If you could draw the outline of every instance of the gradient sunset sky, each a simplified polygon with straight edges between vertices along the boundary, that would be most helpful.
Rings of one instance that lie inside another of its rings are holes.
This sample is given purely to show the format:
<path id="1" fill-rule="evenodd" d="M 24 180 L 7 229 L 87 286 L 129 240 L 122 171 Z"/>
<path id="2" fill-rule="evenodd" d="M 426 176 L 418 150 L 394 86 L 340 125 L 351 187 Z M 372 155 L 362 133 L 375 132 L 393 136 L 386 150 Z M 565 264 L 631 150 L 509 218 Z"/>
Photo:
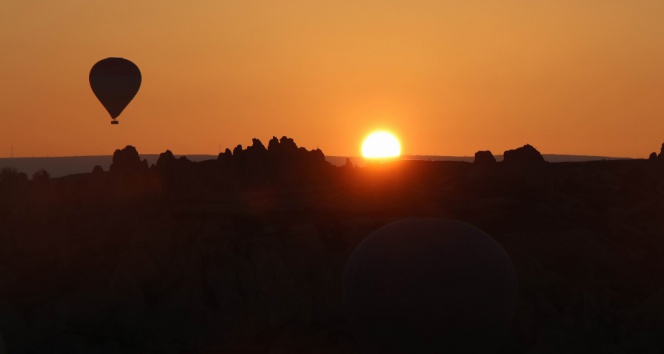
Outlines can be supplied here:
<path id="1" fill-rule="evenodd" d="M 444 1 L 440 0 L 271 1 L 77 0 L 3 0 L 0 7 L 0 157 L 9 157 L 12 145 L 16 156 L 108 155 L 130 143 L 141 153 L 160 153 L 170 148 L 176 154 L 216 154 L 219 148 L 250 144 L 254 136 L 266 143 L 274 135 L 292 137 L 298 145 L 311 149 L 319 147 L 328 155 L 359 155 L 362 139 L 373 130 L 384 129 L 397 134 L 406 154 L 472 155 L 475 151 L 490 149 L 496 154 L 529 143 L 545 153 L 646 157 L 664 142 L 664 0 L 485 0 Z M 144 75 L 141 89 L 119 118 L 120 124 L 112 127 L 110 118 L 89 87 L 88 73 L 96 61 L 108 57 L 125 57 L 138 65 Z"/>

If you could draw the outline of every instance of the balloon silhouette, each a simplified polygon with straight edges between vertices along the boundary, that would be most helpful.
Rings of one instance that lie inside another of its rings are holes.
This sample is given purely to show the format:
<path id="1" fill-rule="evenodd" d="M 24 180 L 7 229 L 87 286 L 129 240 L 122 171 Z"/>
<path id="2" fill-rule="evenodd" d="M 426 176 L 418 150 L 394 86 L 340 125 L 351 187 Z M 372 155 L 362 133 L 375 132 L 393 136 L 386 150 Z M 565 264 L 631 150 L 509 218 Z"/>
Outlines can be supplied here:
<path id="1" fill-rule="evenodd" d="M 344 311 L 350 327 L 359 343 L 366 352 L 388 353 L 496 353 L 515 314 L 518 294 L 517 279 L 510 258 L 499 244 L 483 231 L 459 221 L 439 219 L 408 219 L 389 224 L 372 233 L 356 248 L 345 266 L 342 281 L 342 290 Z"/>
<path id="2" fill-rule="evenodd" d="M 111 124 L 118 124 L 116 119 L 131 101 L 139 90 L 141 82 L 141 74 L 139 69 L 135 64 L 128 60 L 123 58 L 106 58 L 96 63 L 92 68 L 90 72 L 89 79 L 92 90 L 95 95 L 105 108 L 113 119 Z"/>

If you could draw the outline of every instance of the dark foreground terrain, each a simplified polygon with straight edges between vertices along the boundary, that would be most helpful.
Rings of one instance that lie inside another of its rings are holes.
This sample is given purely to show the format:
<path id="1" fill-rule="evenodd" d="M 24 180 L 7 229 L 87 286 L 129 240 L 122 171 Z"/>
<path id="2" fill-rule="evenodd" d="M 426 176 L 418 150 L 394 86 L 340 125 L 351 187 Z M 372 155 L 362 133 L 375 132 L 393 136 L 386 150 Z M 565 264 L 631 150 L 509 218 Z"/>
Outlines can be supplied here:
<path id="1" fill-rule="evenodd" d="M 664 159 L 547 164 L 530 145 L 505 154 L 505 161 L 495 162 L 489 154 L 479 153 L 475 163 L 459 162 L 402 161 L 358 167 L 335 167 L 326 162 L 322 152 L 299 149 L 291 139 L 271 140 L 267 148 L 255 139 L 252 146 L 224 152 L 217 160 L 194 162 L 164 152 L 154 166 L 148 166 L 131 146 L 116 152 L 109 172 L 97 167 L 92 173 L 53 178 L 42 172 L 31 178 L 8 169 L 0 175 L 0 329 L 9 353 L 311 353 L 358 352 L 357 344 L 345 322 L 341 302 L 341 272 L 355 246 L 377 228 L 407 217 L 442 217 L 463 220 L 488 232 L 503 246 L 513 261 L 521 285 L 518 311 L 500 353 L 661 353 L 664 343 Z"/>

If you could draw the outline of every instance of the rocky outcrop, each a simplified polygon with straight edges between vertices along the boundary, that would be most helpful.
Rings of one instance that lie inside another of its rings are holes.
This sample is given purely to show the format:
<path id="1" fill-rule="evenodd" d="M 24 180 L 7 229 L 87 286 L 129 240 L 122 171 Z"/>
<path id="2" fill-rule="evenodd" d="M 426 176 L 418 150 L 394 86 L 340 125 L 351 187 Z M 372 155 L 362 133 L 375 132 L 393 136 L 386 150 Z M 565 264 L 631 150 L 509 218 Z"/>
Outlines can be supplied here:
<path id="1" fill-rule="evenodd" d="M 546 162 L 540 152 L 530 145 L 528 144 L 522 147 L 512 150 L 508 150 L 504 152 L 504 156 L 503 163 L 506 165 L 525 166 L 529 166 L 544 165 Z"/>
<path id="2" fill-rule="evenodd" d="M 473 163 L 477 165 L 493 165 L 497 162 L 491 151 L 487 150 L 485 151 L 479 151 L 475 153 L 475 155 Z"/>
<path id="3" fill-rule="evenodd" d="M 258 139 L 252 139 L 252 144 L 245 148 L 241 145 L 235 146 L 232 150 L 227 148 L 224 152 L 219 154 L 217 159 L 198 162 L 191 162 L 184 157 L 176 158 L 170 150 L 161 154 L 156 164 L 155 169 L 162 180 L 165 192 L 187 192 L 197 191 L 202 193 L 235 191 L 243 189 L 310 185 L 318 183 L 326 179 L 319 177 L 333 167 L 325 159 L 323 152 L 318 149 L 310 151 L 302 147 L 298 147 L 292 139 L 284 136 L 280 139 L 273 137 L 267 147 Z"/>
<path id="4" fill-rule="evenodd" d="M 40 196 L 38 205 L 23 197 L 13 202 L 0 194 L 0 330 L 10 353 L 299 352 L 358 352 L 342 314 L 340 281 L 347 258 L 365 237 L 388 222 L 415 215 L 460 218 L 491 234 L 513 259 L 521 290 L 520 307 L 500 353 L 577 352 L 582 345 L 593 344 L 586 352 L 659 353 L 664 335 L 663 224 L 661 201 L 664 196 L 664 166 L 639 159 L 517 167 L 500 163 L 490 168 L 464 162 L 401 161 L 372 168 L 330 167 L 319 150 L 308 151 L 285 139 L 272 138 L 265 151 L 257 140 L 234 156 L 230 148 L 211 161 L 193 162 L 167 151 L 147 173 L 125 176 L 102 172 L 54 178 L 43 189 L 21 176 L 30 193 Z M 145 189 L 172 178 L 182 187 L 176 193 L 145 197 Z M 138 197 L 118 202 L 118 194 L 134 188 Z M 1 179 L 17 177 L 15 171 L 7 170 Z M 246 159 L 242 167 L 231 164 L 237 157 Z M 248 166 L 264 166 L 265 174 Z M 1 191 L 16 192 L 14 185 Z"/>
<path id="5" fill-rule="evenodd" d="M 123 149 L 114 151 L 112 163 L 110 167 L 110 173 L 118 175 L 137 174 L 146 172 L 149 168 L 146 160 L 141 161 L 140 157 L 135 147 L 128 145 Z"/>
<path id="6" fill-rule="evenodd" d="M 230 149 L 226 148 L 224 152 L 219 154 L 217 160 L 223 163 L 229 162 L 232 160 L 232 156 L 233 156 L 232 152 Z"/>
<path id="7" fill-rule="evenodd" d="M 158 159 L 156 163 L 156 168 L 159 169 L 167 169 L 174 165 L 176 163 L 176 159 L 173 154 L 170 150 L 166 150 L 166 151 L 160 154 Z"/>

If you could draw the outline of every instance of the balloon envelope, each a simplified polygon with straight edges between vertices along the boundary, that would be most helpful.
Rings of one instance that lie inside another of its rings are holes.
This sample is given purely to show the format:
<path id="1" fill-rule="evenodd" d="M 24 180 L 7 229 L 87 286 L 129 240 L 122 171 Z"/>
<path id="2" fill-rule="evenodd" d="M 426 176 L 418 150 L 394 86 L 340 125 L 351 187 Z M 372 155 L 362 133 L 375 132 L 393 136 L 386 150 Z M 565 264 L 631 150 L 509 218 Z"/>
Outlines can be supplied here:
<path id="1" fill-rule="evenodd" d="M 141 82 L 141 74 L 139 68 L 129 60 L 121 58 L 107 58 L 98 62 L 92 67 L 89 77 L 90 85 L 94 93 L 113 119 L 117 118 L 138 92 Z"/>
<path id="2" fill-rule="evenodd" d="M 353 252 L 345 267 L 342 280 L 344 312 L 355 337 L 365 350 L 372 352 L 409 353 L 491 353 L 497 350 L 515 314 L 517 301 L 517 278 L 509 257 L 499 244 L 483 231 L 459 221 L 439 219 L 409 219 L 388 224 L 368 236 Z"/>

